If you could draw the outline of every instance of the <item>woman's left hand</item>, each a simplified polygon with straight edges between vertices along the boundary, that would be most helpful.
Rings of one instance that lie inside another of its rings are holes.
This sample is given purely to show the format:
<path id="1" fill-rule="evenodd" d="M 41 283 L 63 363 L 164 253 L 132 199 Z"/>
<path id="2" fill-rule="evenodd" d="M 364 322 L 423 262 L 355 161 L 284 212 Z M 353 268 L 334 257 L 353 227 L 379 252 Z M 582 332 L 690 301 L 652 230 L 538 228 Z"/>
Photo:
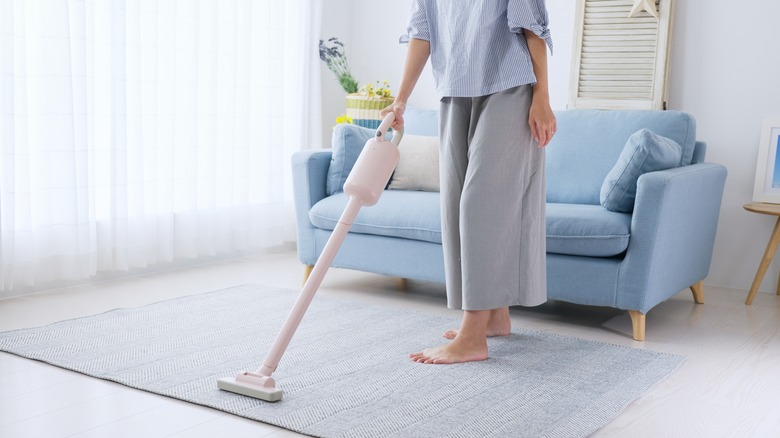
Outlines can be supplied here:
<path id="1" fill-rule="evenodd" d="M 534 98 L 531 105 L 529 113 L 529 123 L 532 135 L 537 142 L 539 148 L 543 148 L 549 144 L 557 129 L 556 118 L 547 100 Z"/>

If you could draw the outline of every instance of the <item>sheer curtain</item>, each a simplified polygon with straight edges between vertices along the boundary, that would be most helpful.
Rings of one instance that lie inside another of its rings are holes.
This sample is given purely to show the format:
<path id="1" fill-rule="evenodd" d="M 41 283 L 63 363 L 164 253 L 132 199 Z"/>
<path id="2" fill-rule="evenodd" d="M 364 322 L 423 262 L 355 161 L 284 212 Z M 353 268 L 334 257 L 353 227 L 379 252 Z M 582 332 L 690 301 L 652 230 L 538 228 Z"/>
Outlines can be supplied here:
<path id="1" fill-rule="evenodd" d="M 292 235 L 290 153 L 319 142 L 319 72 L 317 47 L 321 7 L 319 1 L 303 0 L 0 0 L 0 296 L 156 265 L 250 252 L 284 244 Z"/>

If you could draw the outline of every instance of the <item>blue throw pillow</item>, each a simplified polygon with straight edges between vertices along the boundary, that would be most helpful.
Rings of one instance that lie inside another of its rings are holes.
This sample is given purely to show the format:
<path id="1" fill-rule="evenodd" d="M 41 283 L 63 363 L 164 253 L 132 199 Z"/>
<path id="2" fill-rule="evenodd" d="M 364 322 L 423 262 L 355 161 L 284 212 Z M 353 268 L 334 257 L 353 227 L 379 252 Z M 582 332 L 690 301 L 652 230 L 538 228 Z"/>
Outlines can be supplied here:
<path id="1" fill-rule="evenodd" d="M 351 124 L 338 124 L 333 128 L 332 143 L 332 156 L 330 165 L 328 171 L 326 185 L 326 192 L 328 196 L 343 191 L 343 186 L 360 153 L 368 140 L 375 135 L 376 130 L 366 128 Z"/>
<path id="2" fill-rule="evenodd" d="M 633 211 L 638 179 L 644 173 L 663 170 L 677 167 L 680 163 L 682 156 L 682 147 L 676 142 L 668 138 L 658 135 L 647 129 L 642 129 L 630 136 L 619 157 L 617 162 L 607 175 L 602 185 L 600 193 L 600 202 L 603 207 L 611 211 L 629 213 Z"/>

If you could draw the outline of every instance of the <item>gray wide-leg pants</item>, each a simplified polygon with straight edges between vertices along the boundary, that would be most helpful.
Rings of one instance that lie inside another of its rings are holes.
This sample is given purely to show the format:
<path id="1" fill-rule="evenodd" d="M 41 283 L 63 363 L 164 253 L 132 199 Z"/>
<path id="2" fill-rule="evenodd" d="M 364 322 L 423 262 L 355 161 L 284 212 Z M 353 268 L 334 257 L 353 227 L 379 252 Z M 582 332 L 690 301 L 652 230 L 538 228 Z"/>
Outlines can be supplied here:
<path id="1" fill-rule="evenodd" d="M 530 131 L 528 118 L 532 95 L 531 85 L 524 85 L 486 96 L 472 98 L 446 97 L 441 101 L 440 122 L 440 164 L 442 219 L 442 234 L 448 307 L 453 309 L 484 310 L 516 305 L 533 306 L 544 303 L 546 298 L 545 159 L 544 150 L 539 148 Z"/>

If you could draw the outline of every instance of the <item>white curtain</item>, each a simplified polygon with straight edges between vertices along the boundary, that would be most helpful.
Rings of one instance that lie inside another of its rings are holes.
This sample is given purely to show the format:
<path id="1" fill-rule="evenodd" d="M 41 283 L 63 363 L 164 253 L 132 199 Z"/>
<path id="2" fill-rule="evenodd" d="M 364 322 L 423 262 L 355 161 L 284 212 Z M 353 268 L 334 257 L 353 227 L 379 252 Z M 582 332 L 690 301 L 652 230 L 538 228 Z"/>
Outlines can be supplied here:
<path id="1" fill-rule="evenodd" d="M 86 280 L 102 275 L 179 262 L 251 252 L 283 244 L 292 234 L 290 155 L 295 150 L 320 143 L 318 51 L 320 3 L 312 0 L 0 0 L 0 296 Z"/>

